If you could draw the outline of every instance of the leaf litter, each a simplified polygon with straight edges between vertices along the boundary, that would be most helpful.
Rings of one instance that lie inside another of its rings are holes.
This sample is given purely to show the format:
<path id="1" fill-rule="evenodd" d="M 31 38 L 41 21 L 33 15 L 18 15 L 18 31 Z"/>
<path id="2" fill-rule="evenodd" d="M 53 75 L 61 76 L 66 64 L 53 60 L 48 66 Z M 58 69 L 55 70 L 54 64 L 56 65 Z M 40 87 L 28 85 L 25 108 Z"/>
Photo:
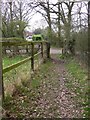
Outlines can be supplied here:
<path id="1" fill-rule="evenodd" d="M 54 55 L 51 57 L 53 58 L 48 66 L 46 62 L 43 66 L 44 66 L 44 67 L 38 70 L 31 80 L 35 79 L 34 80 L 40 79 L 39 84 L 34 89 L 29 83 L 27 87 L 23 86 L 21 88 L 19 87 L 16 92 L 16 93 L 11 100 L 10 105 L 10 106 L 5 107 L 6 113 L 6 118 L 8 113 L 10 117 L 23 117 L 28 118 L 32 117 L 37 118 L 80 118 L 84 117 L 82 115 L 83 109 L 78 105 L 77 104 L 77 100 L 74 100 L 74 99 L 77 95 L 71 90 L 66 86 L 66 81 L 68 82 L 70 78 L 72 78 L 68 72 L 65 67 L 66 62 L 64 62 L 56 59 L 58 58 Z M 45 70 L 44 68 L 45 67 Z"/>

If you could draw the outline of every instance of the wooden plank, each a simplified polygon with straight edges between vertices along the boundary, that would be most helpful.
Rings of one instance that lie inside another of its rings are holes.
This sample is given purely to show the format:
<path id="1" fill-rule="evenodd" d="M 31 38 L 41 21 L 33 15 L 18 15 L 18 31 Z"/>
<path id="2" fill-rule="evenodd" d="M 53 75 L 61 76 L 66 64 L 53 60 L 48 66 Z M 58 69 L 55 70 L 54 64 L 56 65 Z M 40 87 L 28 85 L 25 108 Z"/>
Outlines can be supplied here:
<path id="1" fill-rule="evenodd" d="M 44 41 L 46 40 L 42 41 L 31 41 L 35 44 L 42 43 L 48 43 L 48 41 Z"/>
<path id="2" fill-rule="evenodd" d="M 42 43 L 48 43 L 48 41 L 33 41 L 29 42 L 2 42 L 2 46 L 20 46 L 29 45 L 33 43 L 35 44 Z"/>
<path id="3" fill-rule="evenodd" d="M 41 54 L 41 51 L 39 52 L 38 53 L 33 56 L 36 57 Z"/>
<path id="4" fill-rule="evenodd" d="M 21 61 L 7 67 L 3 69 L 3 74 L 11 70 L 16 68 L 21 65 L 27 62 L 31 59 L 31 56 L 23 60 L 21 60 Z"/>
<path id="5" fill-rule="evenodd" d="M 2 42 L 2 45 L 5 46 L 19 46 L 30 45 L 32 43 L 28 42 Z"/>

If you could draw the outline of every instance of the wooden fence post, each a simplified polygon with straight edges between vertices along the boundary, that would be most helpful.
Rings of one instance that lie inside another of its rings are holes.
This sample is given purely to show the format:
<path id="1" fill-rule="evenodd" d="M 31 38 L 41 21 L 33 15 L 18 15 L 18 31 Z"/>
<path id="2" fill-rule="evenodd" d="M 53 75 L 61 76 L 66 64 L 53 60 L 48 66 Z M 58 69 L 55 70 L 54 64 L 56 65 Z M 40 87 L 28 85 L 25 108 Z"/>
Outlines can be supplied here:
<path id="1" fill-rule="evenodd" d="M 41 43 L 41 53 L 43 59 L 43 43 Z"/>
<path id="2" fill-rule="evenodd" d="M 88 64 L 90 70 L 90 60 L 89 62 L 90 58 L 90 46 L 89 48 L 90 42 L 90 0 L 88 3 L 88 54 L 89 52 L 88 57 Z M 90 71 L 89 70 L 89 72 L 90 72 Z M 89 73 L 89 75 L 90 75 L 90 74 Z"/>
<path id="3" fill-rule="evenodd" d="M 31 49 L 32 47 L 31 52 L 31 68 L 34 72 L 34 43 L 31 43 L 32 46 Z"/>
<path id="4" fill-rule="evenodd" d="M 2 105 L 4 98 L 4 89 L 3 82 L 3 78 L 2 65 L 2 30 L 1 32 L 2 28 L 2 22 L 1 9 L 1 0 L 0 3 L 0 119 L 2 119 Z"/>
<path id="5" fill-rule="evenodd" d="M 90 42 L 90 0 L 88 3 L 88 108 L 90 108 L 90 46 L 89 48 Z M 88 109 L 88 119 L 90 116 L 90 109 Z"/>
<path id="6" fill-rule="evenodd" d="M 50 43 L 49 42 L 45 44 L 47 44 L 47 58 L 50 58 Z"/>
<path id="7" fill-rule="evenodd" d="M 2 43 L 0 38 L 0 98 L 2 95 L 2 101 L 4 98 L 4 91 L 3 78 L 3 74 L 2 69 L 3 71 L 2 62 Z"/>

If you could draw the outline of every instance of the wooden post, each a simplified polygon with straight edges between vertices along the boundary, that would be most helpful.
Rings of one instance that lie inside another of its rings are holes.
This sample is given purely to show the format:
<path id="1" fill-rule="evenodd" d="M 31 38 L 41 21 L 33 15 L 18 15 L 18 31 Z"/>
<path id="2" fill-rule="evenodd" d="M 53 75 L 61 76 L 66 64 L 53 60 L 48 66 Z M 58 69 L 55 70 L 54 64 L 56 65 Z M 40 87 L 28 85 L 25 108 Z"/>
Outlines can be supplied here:
<path id="1" fill-rule="evenodd" d="M 90 56 L 90 47 L 89 47 L 90 44 L 89 43 L 90 43 L 90 1 L 88 2 L 88 52 L 89 52 L 89 56 Z M 90 64 L 89 64 L 90 62 L 88 64 L 90 65 Z M 89 59 L 88 59 L 89 60 Z M 90 67 L 90 66 L 89 67 Z"/>
<path id="2" fill-rule="evenodd" d="M 34 43 L 31 43 L 32 47 L 31 52 L 31 68 L 34 72 Z"/>
<path id="3" fill-rule="evenodd" d="M 90 107 L 90 46 L 89 48 L 90 42 L 90 0 L 88 3 L 88 107 L 89 109 Z M 90 118 L 90 110 L 88 109 L 88 118 Z"/>
<path id="4" fill-rule="evenodd" d="M 50 43 L 49 42 L 45 44 L 47 44 L 47 58 L 50 58 Z"/>
<path id="5" fill-rule="evenodd" d="M 2 111 L 1 107 L 2 109 L 2 105 L 4 98 L 4 90 L 3 83 L 3 79 L 2 66 L 2 48 L 1 35 L 1 30 L 0 33 L 0 120 L 2 117 Z M 0 22 L 1 22 L 1 21 L 0 20 Z M 0 27 L 1 27 L 1 26 L 0 25 Z"/>
<path id="6" fill-rule="evenodd" d="M 3 78 L 2 65 L 2 30 L 1 32 L 2 28 L 2 22 L 1 9 L 1 0 L 0 1 L 0 119 L 2 119 L 2 111 L 1 107 L 2 109 L 2 105 L 4 98 L 4 91 L 3 82 Z"/>
<path id="7" fill-rule="evenodd" d="M 90 45 L 90 1 L 88 2 L 88 52 L 89 53 L 88 56 L 89 58 L 88 58 L 88 67 L 89 67 L 89 70 L 90 70 L 90 61 L 89 60 L 90 60 L 90 48 L 89 45 Z M 90 71 L 89 71 L 90 72 Z M 89 74 L 90 75 L 90 74 Z M 90 77 L 90 76 L 89 77 Z M 90 78 L 89 78 L 90 79 Z"/>
<path id="8" fill-rule="evenodd" d="M 43 59 L 43 43 L 41 43 L 41 53 Z"/>

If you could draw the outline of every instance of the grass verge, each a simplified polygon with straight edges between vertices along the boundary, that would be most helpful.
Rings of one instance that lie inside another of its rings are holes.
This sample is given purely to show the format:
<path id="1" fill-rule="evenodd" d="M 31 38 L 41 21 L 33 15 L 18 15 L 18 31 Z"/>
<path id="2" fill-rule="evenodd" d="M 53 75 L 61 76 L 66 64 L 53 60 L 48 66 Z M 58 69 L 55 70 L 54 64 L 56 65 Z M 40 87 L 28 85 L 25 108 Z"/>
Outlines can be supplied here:
<path id="1" fill-rule="evenodd" d="M 67 62 L 66 67 L 69 73 L 69 79 L 66 84 L 69 89 L 73 91 L 76 95 L 74 99 L 76 100 L 77 106 L 80 106 L 83 111 L 83 115 L 84 117 L 88 117 L 89 111 L 90 113 L 90 108 L 88 106 L 89 102 L 88 104 L 88 94 L 87 96 L 88 88 L 88 77 L 87 70 L 83 68 L 82 67 L 79 63 L 77 63 L 75 58 L 69 57 L 71 58 L 67 58 L 68 60 L 68 64 Z"/>
<path id="2" fill-rule="evenodd" d="M 22 56 L 18 55 L 20 56 L 14 56 L 10 58 L 11 57 L 5 56 L 3 58 L 3 68 L 7 67 L 8 66 L 18 62 L 26 58 L 26 56 Z"/>
<path id="3" fill-rule="evenodd" d="M 13 69 L 10 71 L 4 74 L 3 77 L 4 83 L 5 95 L 9 94 L 12 95 L 14 90 L 17 89 L 15 87 L 19 85 L 21 85 L 25 83 L 26 83 L 27 80 L 31 78 L 31 72 L 32 74 L 31 65 L 31 61 L 27 61 L 29 62 L 25 63 L 14 69 Z M 26 58 L 27 56 L 28 55 L 24 56 L 19 56 L 21 55 L 17 56 L 14 56 L 10 58 L 8 56 L 4 56 L 3 59 L 3 67 L 7 67 L 8 66 L 16 63 Z M 38 57 L 36 59 L 35 57 L 34 67 L 36 70 L 38 66 L 39 67 L 41 59 L 40 61 Z"/>
<path id="4" fill-rule="evenodd" d="M 26 117 L 24 118 L 32 116 L 32 114 L 37 114 L 36 111 L 37 105 L 37 101 L 40 96 L 39 93 L 39 88 L 43 81 L 43 78 L 46 77 L 47 73 L 49 72 L 49 68 L 53 67 L 52 66 L 52 63 L 49 61 L 47 61 L 47 62 L 41 65 L 40 68 L 41 69 L 36 70 L 32 75 L 30 80 L 26 81 L 26 82 L 24 81 L 21 86 L 16 86 L 16 92 L 15 90 L 12 97 L 8 95 L 5 99 L 3 106 L 6 111 L 6 115 L 10 117 L 14 117 L 21 118 Z"/>

